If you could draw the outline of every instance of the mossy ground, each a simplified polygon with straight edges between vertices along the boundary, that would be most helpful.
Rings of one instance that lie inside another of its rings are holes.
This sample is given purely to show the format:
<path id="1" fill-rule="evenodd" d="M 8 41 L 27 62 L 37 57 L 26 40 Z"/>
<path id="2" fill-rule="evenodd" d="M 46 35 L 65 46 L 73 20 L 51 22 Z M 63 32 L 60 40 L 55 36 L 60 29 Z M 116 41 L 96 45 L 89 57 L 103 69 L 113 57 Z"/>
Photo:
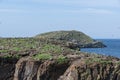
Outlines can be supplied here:
<path id="1" fill-rule="evenodd" d="M 40 60 L 49 60 L 53 59 L 57 61 L 57 63 L 62 63 L 66 62 L 71 59 L 74 59 L 75 54 L 76 56 L 76 58 L 86 58 L 85 61 L 87 64 L 90 63 L 98 62 L 99 63 L 103 63 L 107 64 L 113 62 L 112 59 L 114 58 L 109 57 L 107 58 L 111 58 L 109 60 L 107 59 L 105 60 L 101 58 L 106 58 L 106 56 L 98 55 L 99 54 L 94 54 L 84 53 L 76 50 L 70 49 L 66 47 L 61 46 L 63 45 L 55 44 L 57 43 L 49 40 L 36 38 L 0 38 L 0 57 L 7 58 L 15 58 L 20 59 L 18 58 L 29 56 L 33 58 L 33 59 Z M 73 55 L 73 57 L 68 57 L 68 55 Z M 117 62 L 118 64 L 120 63 L 118 62 Z"/>
<path id="2" fill-rule="evenodd" d="M 21 55 L 24 55 L 29 54 L 26 56 L 32 55 L 31 58 L 33 55 L 34 59 L 40 60 L 43 59 L 45 60 L 48 59 L 52 59 L 50 58 L 54 59 L 58 57 L 60 56 L 58 55 L 62 55 L 65 56 L 65 53 L 71 53 L 70 51 L 74 52 L 72 50 L 64 47 L 62 47 L 59 45 L 57 45 L 53 44 L 46 40 L 33 38 L 1 38 L 0 41 L 0 55 L 1 53 L 0 57 L 1 56 L 5 58 L 12 58 L 14 57 L 19 58 L 23 56 Z"/>

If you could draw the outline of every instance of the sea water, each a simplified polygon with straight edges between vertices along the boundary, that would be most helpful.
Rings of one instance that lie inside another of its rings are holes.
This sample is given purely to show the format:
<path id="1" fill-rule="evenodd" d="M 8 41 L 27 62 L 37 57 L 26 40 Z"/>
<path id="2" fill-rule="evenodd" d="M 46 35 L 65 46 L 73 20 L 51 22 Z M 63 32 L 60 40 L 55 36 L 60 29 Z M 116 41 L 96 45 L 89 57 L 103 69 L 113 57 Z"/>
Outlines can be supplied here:
<path id="1" fill-rule="evenodd" d="M 100 54 L 110 56 L 108 55 L 113 56 L 120 58 L 120 39 L 97 39 L 100 41 L 104 43 L 107 47 L 103 48 L 87 48 L 81 49 L 81 51 L 86 52 L 88 52 Z"/>

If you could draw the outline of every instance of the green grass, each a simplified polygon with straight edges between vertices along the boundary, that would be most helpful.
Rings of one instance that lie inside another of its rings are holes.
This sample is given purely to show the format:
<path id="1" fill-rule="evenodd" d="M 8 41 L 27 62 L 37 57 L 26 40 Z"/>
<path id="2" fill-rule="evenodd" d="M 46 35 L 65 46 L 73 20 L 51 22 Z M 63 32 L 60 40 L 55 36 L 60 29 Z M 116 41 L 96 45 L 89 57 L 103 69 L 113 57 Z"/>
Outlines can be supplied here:
<path id="1" fill-rule="evenodd" d="M 62 48 L 59 46 L 54 45 L 50 44 L 45 44 L 41 49 L 41 53 L 48 53 L 49 55 L 49 53 L 53 54 L 57 54 L 62 53 Z"/>
<path id="2" fill-rule="evenodd" d="M 66 63 L 68 60 L 65 56 L 61 55 L 60 54 L 56 60 L 58 64 Z"/>
<path id="3" fill-rule="evenodd" d="M 61 47 L 61 45 L 57 44 L 59 45 L 55 44 L 55 45 L 52 43 L 46 40 L 41 39 L 37 38 L 0 38 L 0 54 L 2 54 L 4 58 L 19 58 L 23 56 L 21 55 L 21 56 L 17 54 L 21 54 L 21 53 L 26 54 L 26 53 L 29 54 L 29 53 L 31 54 L 32 52 L 32 55 L 31 55 L 34 59 L 39 60 L 46 60 L 55 59 L 59 64 L 60 62 L 60 64 L 68 61 L 68 59 L 64 56 L 62 55 L 72 54 L 77 53 L 75 54 L 80 54 L 81 52 L 69 49 L 70 48 Z M 111 63 L 111 61 L 101 59 L 102 56 L 95 54 L 88 55 L 87 53 L 85 54 L 84 52 L 84 55 L 90 56 L 93 59 L 90 59 L 86 60 L 86 63 L 92 63 L 96 62 L 103 63 L 108 64 L 106 63 Z M 67 35 L 67 33 L 64 34 Z M 70 34 L 71 36 L 73 35 L 71 34 Z M 37 52 L 39 54 L 36 54 Z M 120 63 L 119 61 L 118 65 Z M 8 54 L 3 54 L 6 53 Z M 35 53 L 36 55 L 34 56 Z M 54 43 L 54 40 L 53 41 Z"/>
<path id="4" fill-rule="evenodd" d="M 7 50 L 0 50 L 0 53 L 7 53 L 9 51 Z"/>
<path id="5" fill-rule="evenodd" d="M 36 60 L 48 60 L 52 59 L 52 56 L 49 54 L 38 54 L 32 57 Z"/>
<path id="6" fill-rule="evenodd" d="M 25 54 L 30 53 L 36 54 L 37 53 L 43 53 L 40 55 L 37 56 L 41 58 L 38 58 L 36 57 L 38 59 L 47 59 L 45 58 L 46 56 L 47 55 L 41 55 L 43 54 L 47 54 L 49 57 L 48 53 L 49 54 L 53 55 L 51 56 L 56 55 L 54 56 L 62 54 L 63 50 L 63 49 L 64 48 L 59 45 L 55 45 L 51 43 L 46 40 L 44 40 L 33 38 L 1 38 L 0 41 L 0 53 L 2 53 L 4 55 L 4 53 L 6 53 L 5 55 L 9 55 L 8 56 L 3 56 L 7 58 L 13 57 L 12 56 L 8 54 L 12 54 L 16 56 L 17 58 L 16 54 L 21 54 L 21 53 Z M 40 57 L 43 56 L 44 58 L 42 58 Z"/>
<path id="7" fill-rule="evenodd" d="M 120 61 L 118 61 L 117 64 L 120 65 Z"/>
<path id="8" fill-rule="evenodd" d="M 40 34 L 34 37 L 37 38 L 48 39 L 61 40 L 70 41 L 68 40 L 73 40 L 73 39 L 85 44 L 88 43 L 89 43 L 93 42 L 92 38 L 91 38 L 85 34 L 81 32 L 73 30 L 71 31 L 57 31 L 51 32 Z"/>
<path id="9" fill-rule="evenodd" d="M 93 58 L 85 60 L 86 64 L 89 64 L 97 62 L 97 63 L 108 64 L 112 63 L 112 61 L 108 60 L 104 60 L 100 58 Z"/>
<path id="10" fill-rule="evenodd" d="M 22 50 L 18 47 L 13 47 L 12 50 L 15 51 L 19 51 Z"/>
<path id="11" fill-rule="evenodd" d="M 22 57 L 18 55 L 19 54 L 13 55 L 7 54 L 9 55 L 4 55 L 3 58 L 7 59 L 14 58 L 18 59 Z"/>

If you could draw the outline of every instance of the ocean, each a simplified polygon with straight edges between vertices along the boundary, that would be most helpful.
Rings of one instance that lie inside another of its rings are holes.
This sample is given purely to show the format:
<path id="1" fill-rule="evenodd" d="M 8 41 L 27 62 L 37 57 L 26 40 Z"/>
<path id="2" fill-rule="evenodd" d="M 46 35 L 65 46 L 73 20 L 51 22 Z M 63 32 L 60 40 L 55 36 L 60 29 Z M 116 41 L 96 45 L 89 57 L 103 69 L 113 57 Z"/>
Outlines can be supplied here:
<path id="1" fill-rule="evenodd" d="M 103 48 L 84 48 L 80 50 L 83 52 L 87 52 L 100 54 L 110 56 L 108 55 L 120 58 L 120 39 L 97 39 L 100 41 L 104 43 L 107 47 Z"/>

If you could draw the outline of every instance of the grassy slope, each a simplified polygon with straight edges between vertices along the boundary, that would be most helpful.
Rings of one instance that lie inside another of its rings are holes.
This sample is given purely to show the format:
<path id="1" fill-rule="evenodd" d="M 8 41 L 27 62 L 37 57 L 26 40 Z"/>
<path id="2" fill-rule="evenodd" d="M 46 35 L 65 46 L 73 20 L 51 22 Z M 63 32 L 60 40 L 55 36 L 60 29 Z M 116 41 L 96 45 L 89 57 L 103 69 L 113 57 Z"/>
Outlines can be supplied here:
<path id="1" fill-rule="evenodd" d="M 103 63 L 112 62 L 114 58 L 115 57 L 108 57 L 97 54 L 91 54 L 85 53 L 78 51 L 70 49 L 65 47 L 61 47 L 60 45 L 55 45 L 48 42 L 47 41 L 34 38 L 3 38 L 5 39 L 0 38 L 0 58 L 10 59 L 12 58 L 16 58 L 18 59 L 22 57 L 29 57 L 27 56 L 31 57 L 36 60 L 52 60 L 50 59 L 54 60 L 54 59 L 59 63 L 65 62 L 69 60 L 79 59 L 77 58 L 81 59 L 81 56 L 86 62 L 87 63 L 92 63 L 90 62 L 95 63 L 93 62 Z M 88 60 L 91 59 L 93 60 Z M 116 61 L 116 58 L 115 59 Z"/>
<path id="2" fill-rule="evenodd" d="M 42 57 L 41 56 L 45 58 L 48 57 L 45 55 L 52 56 L 52 58 L 55 58 L 61 56 L 65 56 L 66 54 L 64 53 L 72 53 L 74 52 L 70 49 L 64 47 L 58 46 L 60 45 L 55 45 L 48 42 L 47 41 L 34 38 L 0 38 L 0 55 L 1 57 L 10 58 L 15 58 L 13 57 L 19 58 L 23 56 L 23 55 L 28 56 L 32 56 L 36 59 L 38 59 L 38 57 Z"/>
<path id="3" fill-rule="evenodd" d="M 34 37 L 36 38 L 49 39 L 53 39 L 60 40 L 60 39 L 68 41 L 75 40 L 76 40 L 82 43 L 89 43 L 93 42 L 93 39 L 88 36 L 85 34 L 81 32 L 72 30 L 73 31 L 57 31 L 51 32 L 40 34 Z"/>
<path id="4" fill-rule="evenodd" d="M 95 54 L 97 55 L 95 56 L 92 54 L 88 54 L 80 52 L 75 50 L 71 50 L 71 49 L 65 47 L 61 47 L 61 46 L 62 45 L 58 44 L 59 45 L 51 43 L 52 42 L 48 40 L 55 37 L 56 41 L 60 39 L 61 38 L 67 41 L 74 39 L 78 40 L 79 41 L 84 43 L 88 43 L 93 41 L 90 37 L 81 32 L 77 31 L 57 31 L 55 32 L 51 32 L 38 35 L 34 38 L 0 38 L 0 56 L 2 56 L 8 58 L 16 57 L 18 58 L 22 56 L 33 56 L 34 59 L 49 59 L 53 58 L 52 59 L 58 58 L 63 59 L 69 55 L 70 56 L 74 56 L 78 57 L 82 56 L 86 57 L 84 56 L 90 57 L 88 56 L 92 57 L 91 56 L 95 58 L 100 57 L 100 58 L 103 56 Z M 45 58 L 42 58 L 43 57 Z"/>

